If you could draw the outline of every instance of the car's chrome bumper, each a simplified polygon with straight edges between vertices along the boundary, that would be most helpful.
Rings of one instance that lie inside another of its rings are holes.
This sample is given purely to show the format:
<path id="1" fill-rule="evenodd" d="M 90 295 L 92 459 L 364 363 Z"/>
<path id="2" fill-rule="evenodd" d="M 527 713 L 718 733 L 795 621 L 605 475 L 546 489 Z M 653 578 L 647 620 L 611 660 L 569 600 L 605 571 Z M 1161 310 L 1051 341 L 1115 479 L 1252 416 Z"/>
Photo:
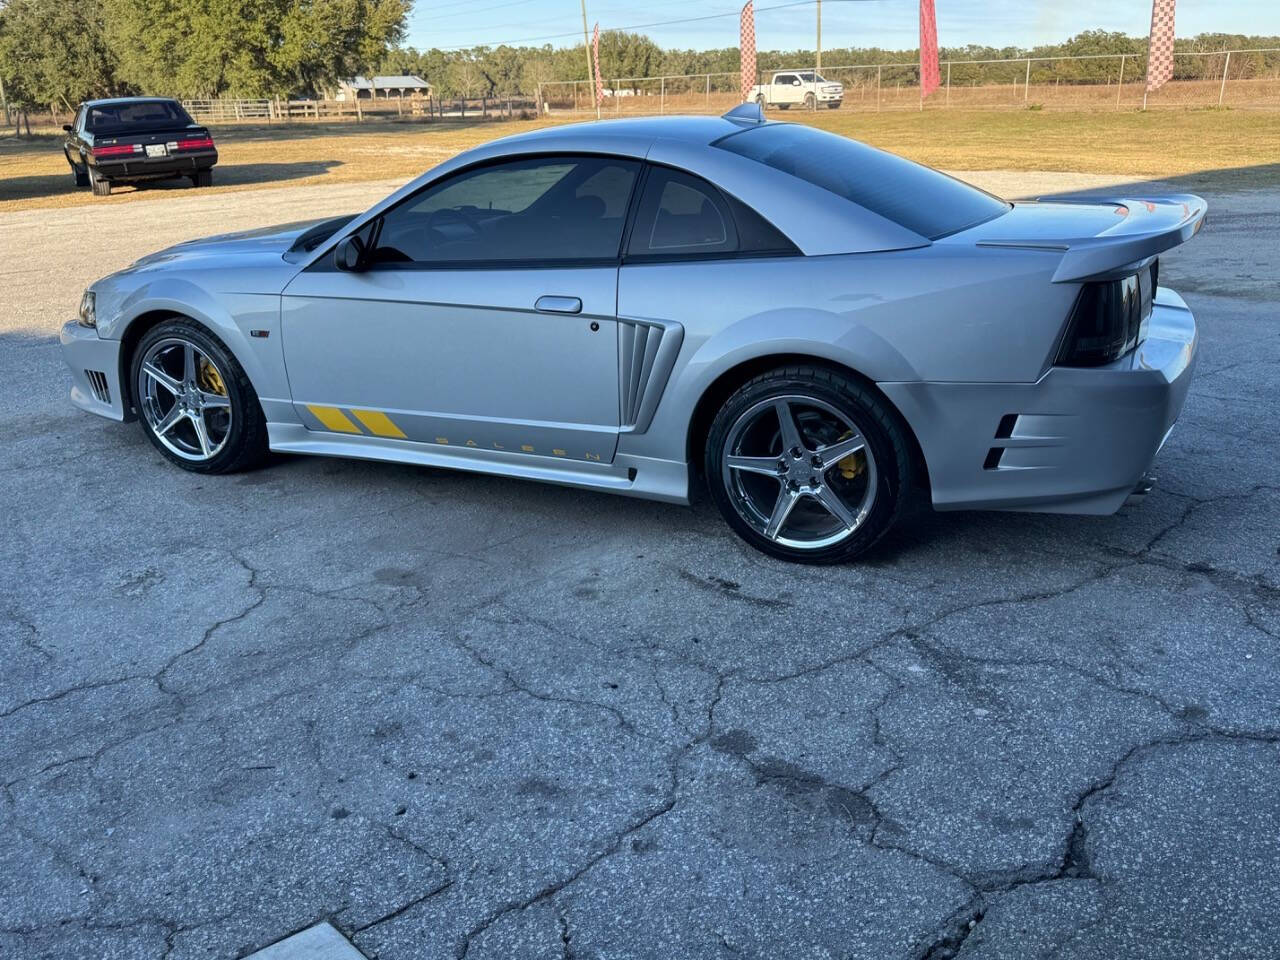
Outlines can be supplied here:
<path id="1" fill-rule="evenodd" d="M 126 412 L 123 405 L 119 371 L 119 353 L 121 345 L 119 341 L 100 339 L 95 329 L 83 326 L 76 321 L 70 321 L 63 326 L 60 337 L 64 358 L 70 368 L 72 376 L 71 400 L 78 408 L 119 421 L 126 420 Z"/>
<path id="2" fill-rule="evenodd" d="M 1053 367 L 1033 384 L 885 383 L 880 385 L 915 430 L 928 467 L 934 505 L 939 509 L 992 509 L 1108 515 L 1121 507 L 1144 475 L 1182 410 L 1197 357 L 1197 332 L 1193 316 L 1176 292 L 1160 289 L 1144 341 L 1133 353 L 1110 365 L 1093 368 Z"/>

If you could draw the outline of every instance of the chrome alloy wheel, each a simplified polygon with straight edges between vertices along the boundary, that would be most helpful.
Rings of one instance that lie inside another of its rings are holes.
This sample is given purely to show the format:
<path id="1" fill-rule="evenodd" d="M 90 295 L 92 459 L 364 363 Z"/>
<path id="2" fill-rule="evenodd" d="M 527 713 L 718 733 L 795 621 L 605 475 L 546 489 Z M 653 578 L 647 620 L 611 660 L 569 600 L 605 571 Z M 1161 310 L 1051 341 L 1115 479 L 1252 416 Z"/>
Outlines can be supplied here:
<path id="1" fill-rule="evenodd" d="M 138 370 L 137 395 L 142 416 L 161 443 L 178 457 L 195 462 L 210 460 L 224 448 L 231 433 L 232 409 L 223 374 L 207 354 L 191 342 L 177 338 L 166 338 L 158 341 L 148 349 Z"/>
<path id="2" fill-rule="evenodd" d="M 859 529 L 874 505 L 877 487 L 876 463 L 864 435 L 848 417 L 824 401 L 800 394 L 765 399 L 752 406 L 736 420 L 727 435 L 722 458 L 722 476 L 731 504 L 744 521 L 763 536 L 785 547 L 812 551 L 842 542 Z"/>

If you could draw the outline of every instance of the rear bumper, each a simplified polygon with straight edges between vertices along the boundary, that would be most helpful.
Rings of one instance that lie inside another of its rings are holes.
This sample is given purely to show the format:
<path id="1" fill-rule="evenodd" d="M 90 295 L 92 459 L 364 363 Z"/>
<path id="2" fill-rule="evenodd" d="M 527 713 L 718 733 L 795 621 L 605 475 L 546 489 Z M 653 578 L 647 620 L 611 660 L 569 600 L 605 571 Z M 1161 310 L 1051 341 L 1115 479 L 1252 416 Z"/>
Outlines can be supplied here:
<path id="1" fill-rule="evenodd" d="M 1144 342 L 1135 352 L 1110 365 L 1096 368 L 1052 368 L 1033 384 L 887 383 L 879 384 L 915 430 L 929 470 L 933 502 L 937 509 L 987 509 L 1107 515 L 1116 511 L 1134 489 L 1169 434 L 1183 407 L 1197 357 L 1197 332 L 1193 316 L 1176 292 L 1160 289 Z"/>
<path id="2" fill-rule="evenodd" d="M 149 159 L 142 157 L 119 160 L 94 160 L 93 164 L 100 177 L 113 181 L 132 181 L 169 178 L 189 175 L 201 170 L 212 168 L 216 164 L 218 157 L 216 150 L 205 152 Z"/>
<path id="3" fill-rule="evenodd" d="M 70 369 L 72 378 L 71 400 L 74 405 L 89 412 L 118 421 L 127 419 L 122 400 L 119 357 L 121 341 L 100 339 L 95 329 L 85 327 L 73 320 L 63 326 L 60 336 L 63 357 Z"/>

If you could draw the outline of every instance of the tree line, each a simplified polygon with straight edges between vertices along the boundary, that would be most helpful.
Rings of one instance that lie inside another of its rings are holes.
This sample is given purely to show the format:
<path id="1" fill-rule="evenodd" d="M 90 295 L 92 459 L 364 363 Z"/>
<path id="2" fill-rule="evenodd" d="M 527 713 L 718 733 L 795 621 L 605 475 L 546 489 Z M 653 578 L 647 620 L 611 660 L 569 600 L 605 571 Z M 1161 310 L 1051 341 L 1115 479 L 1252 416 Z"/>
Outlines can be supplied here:
<path id="1" fill-rule="evenodd" d="M 0 90 L 9 104 L 25 110 L 68 112 L 83 99 L 143 93 L 187 98 L 328 96 L 341 80 L 361 73 L 414 74 L 428 80 L 439 97 L 533 96 L 542 82 L 585 80 L 589 77 L 585 46 L 508 46 L 420 50 L 402 45 L 411 0 L 121 0 L 0 0 Z M 643 34 L 607 30 L 601 34 L 601 68 L 605 78 L 670 76 L 712 73 L 734 74 L 740 67 L 737 46 L 709 50 L 665 49 Z M 940 50 L 943 60 L 983 60 L 1111 54 L 1145 57 L 1147 39 L 1093 29 L 1060 43 L 1028 48 L 971 45 Z M 915 62 L 917 50 L 844 47 L 823 50 L 823 62 L 830 65 Z M 1204 34 L 1176 42 L 1180 52 L 1280 46 L 1280 37 Z M 813 49 L 759 51 L 758 64 L 762 72 L 814 63 Z M 1079 63 L 1081 81 L 1108 79 L 1114 62 Z M 985 82 L 990 71 L 974 66 L 955 82 Z M 1261 61 L 1258 69 L 1280 70 L 1280 58 Z"/>
<path id="2" fill-rule="evenodd" d="M 23 110 L 48 109 L 65 112 L 84 99 L 139 93 L 185 97 L 259 97 L 321 90 L 340 79 L 373 68 L 403 38 L 410 0 L 137 0 L 0 0 L 0 79 L 7 102 Z"/>

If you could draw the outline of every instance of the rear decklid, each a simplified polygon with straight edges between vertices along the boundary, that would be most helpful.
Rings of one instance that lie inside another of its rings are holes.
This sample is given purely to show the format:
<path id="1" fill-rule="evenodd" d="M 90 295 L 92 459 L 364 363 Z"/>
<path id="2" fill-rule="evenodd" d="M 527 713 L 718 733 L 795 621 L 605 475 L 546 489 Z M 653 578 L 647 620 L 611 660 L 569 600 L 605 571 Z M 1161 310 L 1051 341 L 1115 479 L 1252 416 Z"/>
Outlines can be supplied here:
<path id="1" fill-rule="evenodd" d="M 103 148 L 107 149 L 108 155 L 117 154 L 127 155 L 123 149 L 110 149 L 130 147 L 130 152 L 145 154 L 147 145 L 166 145 L 168 154 L 211 151 L 216 148 L 207 127 L 198 125 L 176 124 L 171 126 L 124 129 L 103 134 L 95 134 L 93 144 L 94 155 L 102 155 Z M 141 147 L 138 151 L 131 150 L 135 146 Z"/>
<path id="2" fill-rule="evenodd" d="M 1054 282 L 1074 282 L 1106 278 L 1134 271 L 1155 256 L 1190 239 L 1202 226 L 1207 207 L 1205 200 L 1193 195 L 1171 195 L 1152 198 L 1087 198 L 1079 199 L 1045 198 L 1037 201 L 1015 203 L 1008 213 L 948 239 L 989 247 L 1005 247 L 1062 251 L 1062 258 L 1052 278 Z"/>

